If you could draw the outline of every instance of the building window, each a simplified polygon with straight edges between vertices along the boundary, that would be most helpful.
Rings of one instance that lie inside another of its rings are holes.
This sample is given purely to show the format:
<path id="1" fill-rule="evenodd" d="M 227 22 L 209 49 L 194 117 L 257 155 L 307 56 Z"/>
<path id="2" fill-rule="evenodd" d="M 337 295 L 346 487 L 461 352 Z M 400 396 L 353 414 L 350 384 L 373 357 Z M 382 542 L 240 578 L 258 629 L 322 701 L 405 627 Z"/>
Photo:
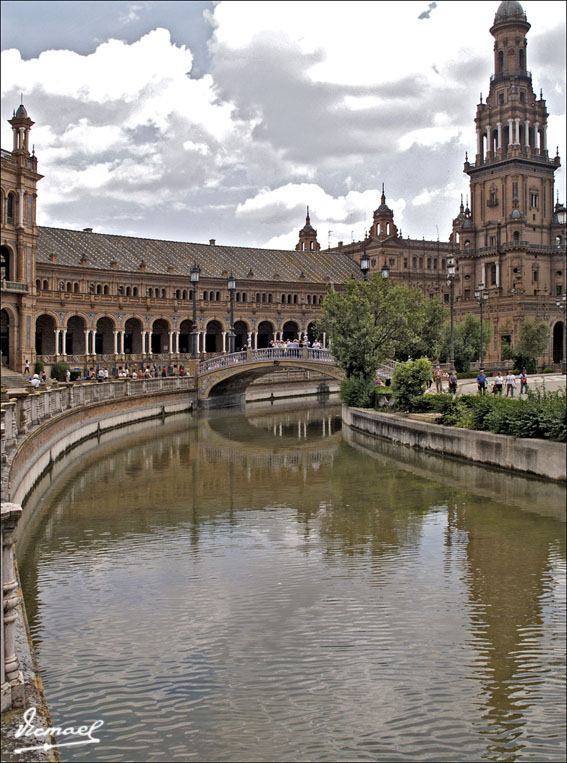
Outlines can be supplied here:
<path id="1" fill-rule="evenodd" d="M 133 287 L 133 295 L 134 297 L 138 297 L 138 287 Z"/>
<path id="2" fill-rule="evenodd" d="M 469 301 L 470 299 L 470 293 L 471 293 L 470 289 L 465 289 L 464 292 L 464 299 L 465 301 Z"/>
<path id="3" fill-rule="evenodd" d="M 556 284 L 556 296 L 561 296 L 562 294 L 562 285 L 560 284 Z"/>
<path id="4" fill-rule="evenodd" d="M 444 293 L 443 298 L 445 304 L 449 303 L 449 294 Z"/>
<path id="5" fill-rule="evenodd" d="M 538 269 L 534 269 L 533 272 L 533 282 L 536 283 L 539 281 L 539 271 Z"/>
<path id="6" fill-rule="evenodd" d="M 403 265 L 404 269 L 408 269 L 408 259 L 406 256 L 403 261 Z"/>
<path id="7" fill-rule="evenodd" d="M 530 195 L 530 207 L 532 208 L 536 208 L 536 210 L 539 206 L 539 194 L 537 193 L 531 192 Z"/>

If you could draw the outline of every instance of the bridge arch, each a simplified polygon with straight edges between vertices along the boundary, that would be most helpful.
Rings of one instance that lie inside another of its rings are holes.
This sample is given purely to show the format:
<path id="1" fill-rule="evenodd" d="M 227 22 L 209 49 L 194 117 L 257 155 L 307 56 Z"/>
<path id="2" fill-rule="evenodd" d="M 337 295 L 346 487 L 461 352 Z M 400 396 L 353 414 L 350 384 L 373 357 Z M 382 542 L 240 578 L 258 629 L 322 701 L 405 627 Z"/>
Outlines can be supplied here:
<path id="1" fill-rule="evenodd" d="M 243 402 L 246 388 L 255 380 L 275 371 L 289 368 L 316 371 L 336 380 L 342 380 L 343 374 L 329 351 L 304 347 L 291 349 L 273 348 L 250 350 L 217 357 L 200 364 L 198 374 L 198 396 L 201 404 L 211 404 L 214 399 L 222 398 L 224 406 L 237 405 Z"/>

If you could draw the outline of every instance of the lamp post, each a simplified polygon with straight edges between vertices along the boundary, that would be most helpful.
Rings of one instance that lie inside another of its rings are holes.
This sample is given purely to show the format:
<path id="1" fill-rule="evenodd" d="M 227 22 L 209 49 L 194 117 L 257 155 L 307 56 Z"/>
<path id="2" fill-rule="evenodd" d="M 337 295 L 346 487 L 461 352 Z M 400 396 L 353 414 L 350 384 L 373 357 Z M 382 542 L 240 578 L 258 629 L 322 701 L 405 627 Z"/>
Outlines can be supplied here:
<path id="1" fill-rule="evenodd" d="M 362 272 L 364 281 L 368 281 L 368 272 L 370 268 L 370 259 L 367 253 L 365 247 L 360 262 L 360 268 Z"/>
<path id="2" fill-rule="evenodd" d="M 455 269 L 455 261 L 452 254 L 448 257 L 447 264 L 447 282 L 450 288 L 450 360 L 451 370 L 454 370 L 454 291 Z"/>
<path id="3" fill-rule="evenodd" d="M 390 270 L 388 264 L 385 262 L 381 270 L 381 272 L 383 279 L 389 279 L 390 275 Z"/>
<path id="4" fill-rule="evenodd" d="M 561 300 L 556 302 L 556 306 L 563 314 L 563 339 L 561 371 L 566 374 L 567 370 L 567 324 L 567 295 L 563 293 Z"/>
<path id="5" fill-rule="evenodd" d="M 484 283 L 480 283 L 474 294 L 476 300 L 479 304 L 480 308 L 480 368 L 482 369 L 484 365 L 483 329 L 483 308 L 484 304 L 488 298 L 488 293 L 485 287 Z"/>
<path id="6" fill-rule="evenodd" d="M 235 343 L 234 320 L 234 295 L 236 287 L 236 282 L 232 272 L 228 278 L 228 288 L 230 300 L 230 322 L 229 345 L 229 353 L 235 353 Z"/>
<path id="7" fill-rule="evenodd" d="M 198 334 L 197 329 L 197 288 L 200 277 L 200 269 L 196 262 L 191 270 L 190 276 L 193 289 L 193 315 L 192 330 L 191 334 L 192 338 L 191 359 L 197 359 L 197 338 Z"/>

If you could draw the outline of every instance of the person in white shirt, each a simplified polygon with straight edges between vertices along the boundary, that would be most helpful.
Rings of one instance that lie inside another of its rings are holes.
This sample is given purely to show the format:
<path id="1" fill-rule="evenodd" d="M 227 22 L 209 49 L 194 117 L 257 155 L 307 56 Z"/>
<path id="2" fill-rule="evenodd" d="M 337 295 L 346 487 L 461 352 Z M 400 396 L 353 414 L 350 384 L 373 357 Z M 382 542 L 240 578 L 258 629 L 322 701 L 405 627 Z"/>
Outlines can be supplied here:
<path id="1" fill-rule="evenodd" d="M 506 397 L 510 396 L 514 398 L 514 390 L 516 385 L 516 381 L 515 376 L 510 370 L 506 377 Z"/>

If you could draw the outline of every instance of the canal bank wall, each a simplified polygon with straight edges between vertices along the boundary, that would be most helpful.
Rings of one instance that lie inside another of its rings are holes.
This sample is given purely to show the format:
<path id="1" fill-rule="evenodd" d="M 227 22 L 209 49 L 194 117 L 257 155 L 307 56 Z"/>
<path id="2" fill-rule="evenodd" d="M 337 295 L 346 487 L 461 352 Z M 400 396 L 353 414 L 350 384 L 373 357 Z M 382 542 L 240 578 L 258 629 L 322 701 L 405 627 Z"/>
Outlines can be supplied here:
<path id="1" fill-rule="evenodd" d="M 567 478 L 566 451 L 565 444 L 535 439 L 522 439 L 503 435 L 444 426 L 430 422 L 417 421 L 392 413 L 382 413 L 372 410 L 342 406 L 342 423 L 357 431 L 398 444 L 513 472 L 561 482 L 565 482 Z"/>

